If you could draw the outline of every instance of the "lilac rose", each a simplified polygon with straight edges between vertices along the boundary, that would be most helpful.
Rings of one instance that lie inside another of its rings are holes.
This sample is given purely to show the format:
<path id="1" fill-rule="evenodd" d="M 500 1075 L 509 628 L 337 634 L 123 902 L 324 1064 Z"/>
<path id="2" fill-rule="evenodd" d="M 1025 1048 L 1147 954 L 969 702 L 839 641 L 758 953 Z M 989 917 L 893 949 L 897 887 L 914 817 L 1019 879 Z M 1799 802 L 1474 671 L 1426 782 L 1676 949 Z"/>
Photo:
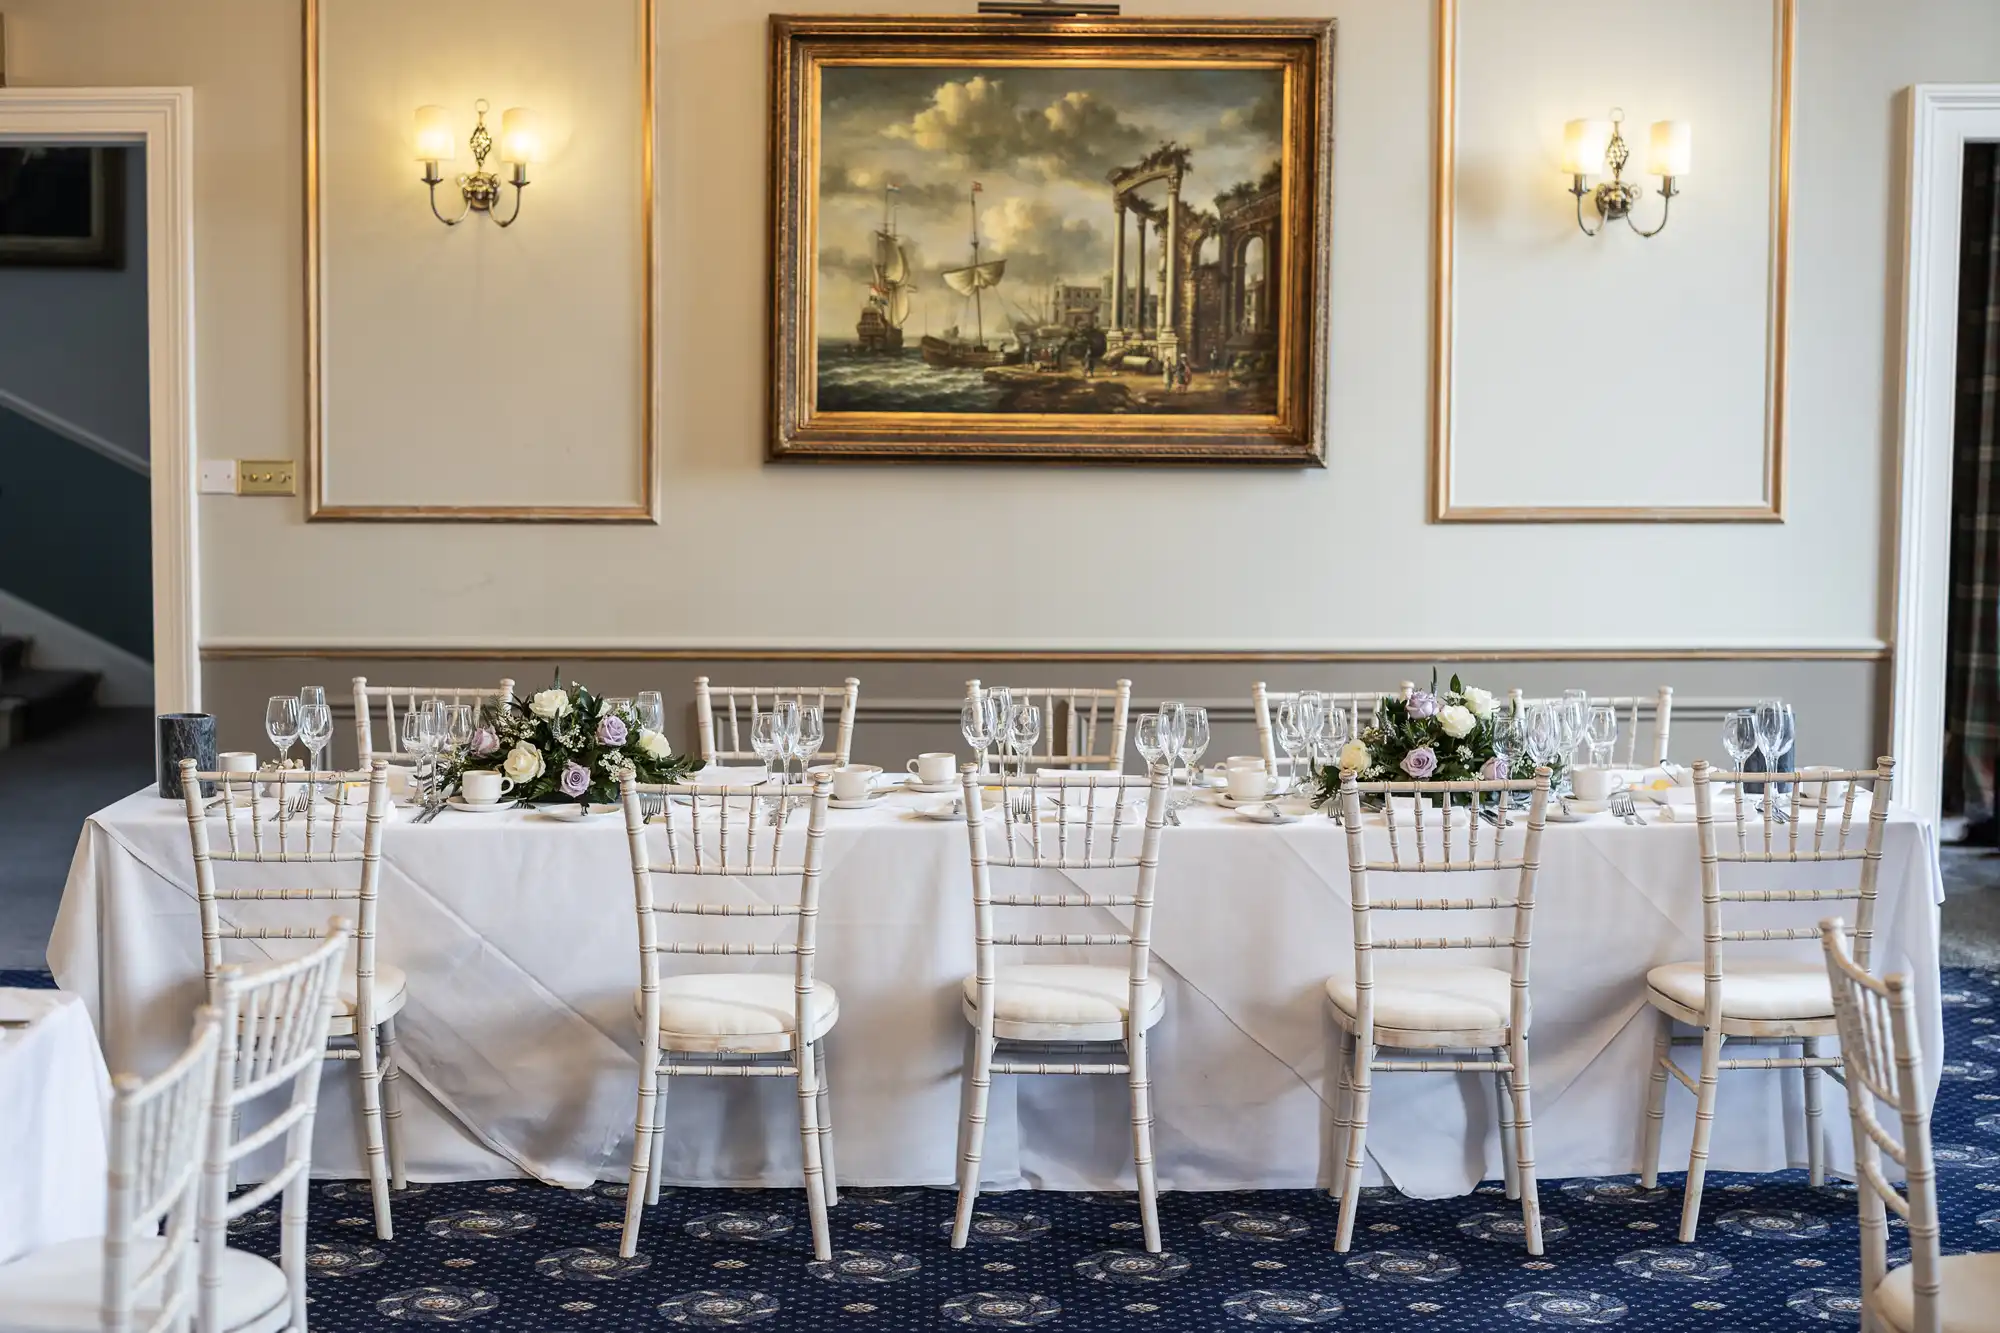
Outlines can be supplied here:
<path id="1" fill-rule="evenodd" d="M 1437 756 L 1431 747 L 1424 746 L 1411 750 L 1403 759 L 1400 765 L 1403 771 L 1412 778 L 1420 780 L 1428 779 L 1436 772 L 1438 765 Z"/>
<path id="2" fill-rule="evenodd" d="M 491 727 L 481 726 L 475 730 L 468 744 L 472 753 L 479 756 L 485 756 L 496 752 L 499 748 L 499 741 L 496 733 Z"/>
<path id="3" fill-rule="evenodd" d="M 1498 781 L 1506 779 L 1510 776 L 1508 762 L 1500 757 L 1496 756 L 1486 761 L 1481 770 L 1482 779 Z"/>
<path id="4" fill-rule="evenodd" d="M 1412 719 L 1428 719 L 1436 716 L 1440 709 L 1439 700 L 1435 694 L 1425 691 L 1413 691 L 1407 701 L 1407 714 Z"/>
<path id="5" fill-rule="evenodd" d="M 620 746 L 626 741 L 628 734 L 627 726 L 622 719 L 615 714 L 606 714 L 599 721 L 596 731 L 596 738 L 602 744 L 609 746 Z"/>
<path id="6" fill-rule="evenodd" d="M 581 798 L 589 788 L 591 781 L 590 771 L 578 762 L 573 760 L 568 762 L 559 779 L 560 789 L 567 795 L 573 798 Z"/>

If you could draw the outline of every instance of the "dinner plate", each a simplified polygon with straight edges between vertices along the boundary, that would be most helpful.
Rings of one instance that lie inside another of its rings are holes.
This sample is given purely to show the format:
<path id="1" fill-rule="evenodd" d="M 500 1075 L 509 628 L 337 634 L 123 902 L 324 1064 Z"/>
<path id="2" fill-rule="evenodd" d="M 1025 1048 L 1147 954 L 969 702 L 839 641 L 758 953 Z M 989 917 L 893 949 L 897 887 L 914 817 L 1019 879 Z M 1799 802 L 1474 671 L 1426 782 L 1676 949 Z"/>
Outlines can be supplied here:
<path id="1" fill-rule="evenodd" d="M 1248 822 L 1265 825 L 1280 825 L 1298 821 L 1302 816 L 1288 812 L 1278 805 L 1268 801 L 1261 803 L 1247 803 L 1236 809 L 1235 813 L 1237 817 Z"/>

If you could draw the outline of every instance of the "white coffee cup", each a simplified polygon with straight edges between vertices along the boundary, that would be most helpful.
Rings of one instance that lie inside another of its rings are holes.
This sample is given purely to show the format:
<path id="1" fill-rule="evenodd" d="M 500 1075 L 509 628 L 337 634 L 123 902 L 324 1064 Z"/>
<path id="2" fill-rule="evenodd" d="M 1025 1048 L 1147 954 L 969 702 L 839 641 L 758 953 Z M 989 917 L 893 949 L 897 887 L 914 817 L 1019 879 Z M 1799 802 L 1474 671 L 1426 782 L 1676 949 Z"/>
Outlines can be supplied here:
<path id="1" fill-rule="evenodd" d="M 1799 770 L 1802 779 L 1799 785 L 1799 799 L 1807 803 L 1833 805 L 1844 801 L 1847 784 L 1843 781 L 1827 781 L 1826 775 L 1840 770 L 1828 766 L 1808 766 Z"/>
<path id="2" fill-rule="evenodd" d="M 1273 784 L 1269 774 L 1260 761 L 1254 766 L 1235 766 L 1227 768 L 1227 787 L 1230 798 L 1235 801 L 1244 802 L 1265 799 L 1270 795 Z"/>
<path id="3" fill-rule="evenodd" d="M 956 755 L 949 752 L 926 752 L 907 762 L 907 770 L 914 775 L 920 784 L 927 786 L 939 786 L 951 782 L 956 768 Z"/>
<path id="4" fill-rule="evenodd" d="M 252 752 L 223 752 L 217 755 L 218 771 L 233 773 L 239 772 L 254 773 L 258 770 L 257 756 Z"/>
<path id="5" fill-rule="evenodd" d="M 1608 800 L 1614 790 L 1625 785 L 1623 771 L 1607 767 L 1577 766 L 1571 770 L 1571 783 L 1574 797 L 1589 802 L 1602 802 Z"/>
<path id="6" fill-rule="evenodd" d="M 501 773 L 493 770 L 466 770 L 461 773 L 459 782 L 461 802 L 472 805 L 487 805 L 496 803 L 516 785 Z"/>
<path id="7" fill-rule="evenodd" d="M 407 797 L 411 793 L 414 775 L 414 770 L 410 765 L 385 765 L 385 781 L 387 790 L 392 799 Z"/>
<path id="8" fill-rule="evenodd" d="M 874 765 L 850 764 L 833 770 L 832 791 L 834 798 L 844 801 L 855 801 L 867 798 L 872 780 L 884 770 Z"/>

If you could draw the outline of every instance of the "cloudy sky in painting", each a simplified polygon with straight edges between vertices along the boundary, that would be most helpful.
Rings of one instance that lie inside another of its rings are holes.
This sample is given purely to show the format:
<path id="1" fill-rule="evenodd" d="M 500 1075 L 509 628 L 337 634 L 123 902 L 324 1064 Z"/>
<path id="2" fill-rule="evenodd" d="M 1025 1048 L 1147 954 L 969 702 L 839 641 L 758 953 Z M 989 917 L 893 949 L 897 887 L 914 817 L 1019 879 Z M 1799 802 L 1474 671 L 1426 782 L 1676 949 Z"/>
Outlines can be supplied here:
<path id="1" fill-rule="evenodd" d="M 990 333 L 1041 298 L 1053 281 L 1095 285 L 1111 268 L 1115 222 L 1106 175 L 1170 139 L 1190 149 L 1192 157 L 1182 203 L 1211 210 L 1215 194 L 1261 174 L 1279 159 L 1282 74 L 1275 70 L 1161 70 L 831 66 L 822 69 L 818 323 L 821 337 L 850 340 L 867 291 L 872 230 L 881 224 L 884 183 L 897 184 L 897 225 L 916 269 L 915 307 L 904 332 L 910 342 L 961 320 L 961 301 L 937 276 L 939 269 L 964 265 L 971 256 L 967 193 L 977 180 L 982 258 L 1008 261 L 997 310 L 989 292 L 986 313 Z M 1158 249 L 1149 237 L 1148 268 L 1154 270 Z"/>

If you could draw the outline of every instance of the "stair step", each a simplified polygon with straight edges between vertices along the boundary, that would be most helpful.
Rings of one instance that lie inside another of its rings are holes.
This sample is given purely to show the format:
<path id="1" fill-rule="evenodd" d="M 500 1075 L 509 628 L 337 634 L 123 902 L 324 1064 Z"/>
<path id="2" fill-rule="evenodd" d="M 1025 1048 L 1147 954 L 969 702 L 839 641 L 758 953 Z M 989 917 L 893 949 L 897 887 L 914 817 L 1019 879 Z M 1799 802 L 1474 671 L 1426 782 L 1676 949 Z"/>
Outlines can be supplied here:
<path id="1" fill-rule="evenodd" d="M 0 634 L 0 682 L 4 680 L 25 667 L 31 640 L 21 636 Z"/>
<path id="2" fill-rule="evenodd" d="M 0 701 L 14 701 L 10 742 L 19 743 L 53 733 L 93 708 L 101 673 L 67 669 L 23 668 L 9 673 L 0 684 Z"/>

